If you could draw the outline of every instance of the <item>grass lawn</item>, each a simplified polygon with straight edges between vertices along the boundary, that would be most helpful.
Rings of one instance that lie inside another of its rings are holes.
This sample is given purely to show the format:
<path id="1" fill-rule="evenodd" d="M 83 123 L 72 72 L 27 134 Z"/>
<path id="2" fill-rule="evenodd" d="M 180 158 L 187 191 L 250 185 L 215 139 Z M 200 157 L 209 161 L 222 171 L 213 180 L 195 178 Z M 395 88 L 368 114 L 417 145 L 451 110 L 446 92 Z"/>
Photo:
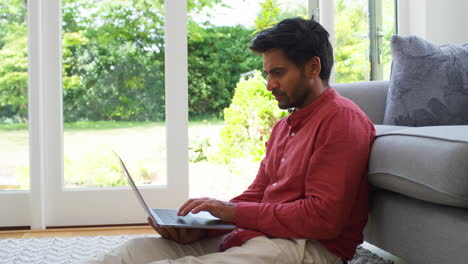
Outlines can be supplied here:
<path id="1" fill-rule="evenodd" d="M 110 185 L 119 185 L 123 181 L 117 180 L 121 175 L 118 167 L 109 151 L 116 150 L 124 159 L 129 166 L 132 174 L 136 175 L 140 184 L 147 183 L 162 185 L 166 183 L 166 130 L 163 122 L 101 122 L 87 122 L 65 123 L 64 128 L 64 140 L 65 180 L 67 187 L 77 187 L 77 182 L 84 182 L 82 187 L 89 186 L 96 183 Z M 256 163 L 251 166 L 246 166 L 246 173 L 250 176 L 240 179 L 223 166 L 203 161 L 195 163 L 190 163 L 190 196 L 211 196 L 226 199 L 238 193 L 246 187 L 254 175 Z M 18 183 L 19 174 L 25 174 L 28 170 L 29 154 L 27 125 L 23 124 L 0 124 L 0 144 L 3 148 L 0 152 L 0 189 L 14 188 Z M 219 140 L 219 134 L 223 126 L 223 120 L 200 120 L 189 123 L 189 146 L 196 146 L 199 142 L 208 141 L 211 146 L 216 146 Z M 23 175 L 23 185 L 27 175 Z"/>

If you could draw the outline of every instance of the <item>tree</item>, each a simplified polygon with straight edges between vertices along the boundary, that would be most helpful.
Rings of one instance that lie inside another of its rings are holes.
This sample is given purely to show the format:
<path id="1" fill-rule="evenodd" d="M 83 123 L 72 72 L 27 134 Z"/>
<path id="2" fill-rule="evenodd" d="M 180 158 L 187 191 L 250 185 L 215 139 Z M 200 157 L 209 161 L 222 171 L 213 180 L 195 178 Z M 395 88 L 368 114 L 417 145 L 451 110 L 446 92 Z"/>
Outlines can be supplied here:
<path id="1" fill-rule="evenodd" d="M 164 93 L 163 36 L 163 7 L 161 1 L 89 1 L 71 0 L 64 4 L 63 14 L 64 20 L 64 115 L 66 121 L 73 121 L 82 119 L 93 120 L 159 120 L 164 117 Z"/>
<path id="2" fill-rule="evenodd" d="M 164 28 L 162 0 L 150 2 L 142 0 L 131 3 L 127 1 L 114 1 L 94 2 L 75 0 L 68 0 L 64 7 L 64 87 L 65 120 L 72 121 L 81 119 L 98 120 L 164 120 Z M 262 66 L 258 58 L 251 59 L 247 53 L 250 31 L 241 27 L 230 28 L 226 27 L 215 27 L 206 22 L 202 27 L 189 20 L 189 109 L 191 117 L 211 115 L 221 118 L 223 109 L 228 105 L 233 93 L 233 89 L 241 73 Z M 190 12 L 197 12 L 220 2 L 221 1 L 189 1 L 188 5 Z M 87 16 L 75 10 L 86 10 Z"/>
<path id="3" fill-rule="evenodd" d="M 11 0 L 0 3 L 0 50 L 4 46 L 9 38 L 7 36 L 10 34 L 15 33 L 18 25 L 25 27 L 26 25 L 26 10 L 27 2 L 22 0 Z"/>
<path id="4" fill-rule="evenodd" d="M 254 22 L 256 27 L 255 34 L 259 32 L 269 28 L 273 26 L 282 20 L 288 18 L 297 17 L 308 18 L 307 6 L 305 2 L 295 3 L 294 4 L 290 2 L 286 5 L 276 0 L 265 0 L 260 3 L 261 10 Z"/>
<path id="5" fill-rule="evenodd" d="M 18 0 L 6 2 L 0 3 L 0 96 L 0 120 L 6 116 L 14 119 L 18 121 L 24 121 L 27 117 L 28 92 L 27 79 L 28 66 L 27 55 L 27 40 L 26 15 L 25 2 Z"/>
<path id="6" fill-rule="evenodd" d="M 280 20 L 280 7 L 279 9 L 280 4 L 278 1 L 274 0 L 265 0 L 264 2 L 260 3 L 261 9 L 261 10 L 259 14 L 255 20 L 254 23 L 256 27 L 254 34 L 258 33 L 271 27 L 278 23 Z"/>
<path id="7" fill-rule="evenodd" d="M 361 3 L 353 3 L 343 0 L 339 0 L 335 2 L 335 29 L 335 77 L 336 83 L 340 83 L 361 81 L 369 79 L 369 72 L 370 66 L 368 58 L 369 43 L 368 38 L 360 38 L 358 35 L 366 36 L 368 31 L 367 22 L 367 1 L 361 1 Z"/>
<path id="8" fill-rule="evenodd" d="M 241 74 L 256 69 L 261 69 L 262 65 L 261 58 L 257 56 L 252 56 L 251 52 L 248 48 L 252 35 L 252 30 L 245 29 L 243 26 L 225 27 L 215 27 L 213 26 L 206 28 L 196 25 L 192 25 L 191 32 L 188 42 L 189 55 L 188 59 L 189 65 L 189 112 L 191 117 L 206 116 L 213 116 L 219 118 L 223 117 L 223 109 L 228 107 L 234 94 L 234 90 Z"/>

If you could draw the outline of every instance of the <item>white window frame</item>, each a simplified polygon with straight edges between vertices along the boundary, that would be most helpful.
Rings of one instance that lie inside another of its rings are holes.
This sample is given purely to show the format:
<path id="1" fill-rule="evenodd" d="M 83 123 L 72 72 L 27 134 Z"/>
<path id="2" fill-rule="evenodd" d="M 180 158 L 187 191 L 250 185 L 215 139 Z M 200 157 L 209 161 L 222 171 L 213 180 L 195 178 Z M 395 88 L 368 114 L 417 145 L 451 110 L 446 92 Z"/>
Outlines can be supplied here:
<path id="1" fill-rule="evenodd" d="M 329 40 L 333 48 L 334 50 L 335 48 L 335 37 L 334 30 L 335 32 L 334 11 L 334 0 L 319 0 L 319 21 L 324 28 L 328 31 L 329 35 Z M 331 83 L 335 83 L 335 65 L 334 65 L 331 71 L 330 79 L 329 82 Z M 311 1 L 315 1 L 313 0 L 308 0 Z"/>

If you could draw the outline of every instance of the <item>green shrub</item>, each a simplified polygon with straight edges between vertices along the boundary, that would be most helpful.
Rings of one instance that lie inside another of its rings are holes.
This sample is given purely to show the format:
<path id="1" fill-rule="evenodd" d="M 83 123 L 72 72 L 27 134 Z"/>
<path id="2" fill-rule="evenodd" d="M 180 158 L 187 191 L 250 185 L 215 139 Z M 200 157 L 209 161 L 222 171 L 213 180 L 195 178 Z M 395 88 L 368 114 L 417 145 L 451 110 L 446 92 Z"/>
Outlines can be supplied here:
<path id="1" fill-rule="evenodd" d="M 126 179 L 123 175 L 116 158 L 112 153 L 110 146 L 101 145 L 94 150 L 83 155 L 81 159 L 71 158 L 67 156 L 64 157 L 64 162 L 65 184 L 68 187 L 100 187 L 123 186 L 127 185 Z"/>
<path id="2" fill-rule="evenodd" d="M 208 150 L 211 146 L 209 139 L 210 138 L 204 137 L 205 138 L 198 137 L 191 141 L 188 148 L 189 152 L 189 161 L 193 163 L 205 161 L 207 160 L 207 154 L 206 154 Z"/>
<path id="3" fill-rule="evenodd" d="M 218 147 L 217 155 L 212 155 L 211 159 L 225 164 L 236 163 L 233 159 L 242 159 L 249 158 L 250 161 L 259 161 L 265 155 L 265 148 L 264 144 L 268 139 L 272 128 L 277 121 L 287 115 L 287 112 L 279 109 L 276 101 L 270 92 L 266 91 L 265 80 L 259 71 L 255 71 L 252 77 L 240 80 L 236 87 L 235 93 L 229 108 L 224 109 L 225 126 L 221 132 L 221 142 Z"/>

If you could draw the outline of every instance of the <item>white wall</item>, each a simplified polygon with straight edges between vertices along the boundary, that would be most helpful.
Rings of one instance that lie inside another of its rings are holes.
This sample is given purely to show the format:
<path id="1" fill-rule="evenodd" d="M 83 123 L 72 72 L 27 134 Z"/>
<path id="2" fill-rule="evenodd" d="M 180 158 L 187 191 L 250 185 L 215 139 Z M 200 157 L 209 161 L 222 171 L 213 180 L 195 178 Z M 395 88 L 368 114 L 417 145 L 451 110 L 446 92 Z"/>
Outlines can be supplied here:
<path id="1" fill-rule="evenodd" d="M 416 35 L 438 44 L 457 43 L 468 43 L 468 0 L 398 0 L 399 23 L 398 27 L 400 35 Z"/>

